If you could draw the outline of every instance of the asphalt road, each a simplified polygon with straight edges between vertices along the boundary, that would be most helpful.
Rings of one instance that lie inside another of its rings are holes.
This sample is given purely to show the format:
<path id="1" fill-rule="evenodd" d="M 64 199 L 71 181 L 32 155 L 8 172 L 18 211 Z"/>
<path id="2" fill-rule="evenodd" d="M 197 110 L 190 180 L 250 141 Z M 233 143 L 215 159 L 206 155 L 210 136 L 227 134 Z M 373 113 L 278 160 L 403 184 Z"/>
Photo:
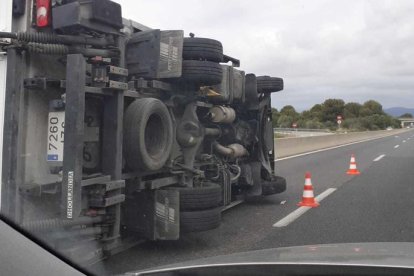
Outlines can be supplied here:
<path id="1" fill-rule="evenodd" d="M 410 130 L 404 133 L 387 137 L 280 161 L 276 163 L 277 173 L 287 178 L 288 190 L 284 193 L 254 200 L 237 206 L 223 213 L 222 225 L 216 230 L 192 234 L 182 237 L 179 241 L 157 242 L 146 242 L 94 266 L 94 270 L 101 274 L 105 272 L 110 274 L 136 270 L 199 258 L 260 249 L 301 245 L 334 243 L 391 241 L 397 242 L 408 241 L 414 242 L 414 180 L 414 131 Z M 331 188 L 337 189 L 320 202 L 320 207 L 311 209 L 284 227 L 273 227 L 274 224 L 297 209 L 296 205 L 301 199 L 306 171 L 311 172 L 314 191 L 316 196 Z M 351 154 L 355 154 L 358 168 L 362 173 L 358 176 L 350 176 L 345 173 L 348 168 Z"/>

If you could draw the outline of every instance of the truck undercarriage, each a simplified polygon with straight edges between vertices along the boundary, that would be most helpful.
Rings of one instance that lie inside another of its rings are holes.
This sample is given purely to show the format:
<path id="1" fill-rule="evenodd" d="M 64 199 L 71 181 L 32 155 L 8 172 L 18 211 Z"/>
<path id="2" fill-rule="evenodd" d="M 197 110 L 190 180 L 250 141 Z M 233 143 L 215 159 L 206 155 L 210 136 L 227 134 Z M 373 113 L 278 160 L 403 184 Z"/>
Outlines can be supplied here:
<path id="1" fill-rule="evenodd" d="M 7 54 L 6 108 L 4 134 L 1 212 L 66 256 L 77 261 L 89 262 L 114 253 L 124 245 L 136 239 L 173 240 L 188 232 L 211 230 L 220 225 L 221 212 L 236 201 L 249 197 L 281 193 L 287 188 L 284 178 L 274 175 L 274 142 L 271 112 L 271 93 L 283 90 L 283 79 L 249 74 L 236 68 L 241 64 L 238 60 L 223 53 L 223 46 L 219 41 L 195 36 L 185 37 L 183 31 L 150 29 L 129 20 L 122 19 L 120 5 L 110 1 L 63 1 L 59 4 L 47 1 L 28 1 L 26 13 L 14 16 L 14 32 L 0 32 L 0 45 Z M 25 20 L 35 27 L 18 28 Z"/>

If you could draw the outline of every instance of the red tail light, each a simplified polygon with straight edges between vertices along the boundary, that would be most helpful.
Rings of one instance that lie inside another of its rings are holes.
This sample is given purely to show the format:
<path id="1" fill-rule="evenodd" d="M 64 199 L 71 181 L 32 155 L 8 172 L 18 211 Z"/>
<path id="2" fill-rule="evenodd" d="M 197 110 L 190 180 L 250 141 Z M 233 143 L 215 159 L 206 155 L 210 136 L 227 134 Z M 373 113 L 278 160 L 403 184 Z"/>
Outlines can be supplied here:
<path id="1" fill-rule="evenodd" d="M 36 0 L 36 9 L 37 7 L 36 14 L 36 23 L 37 27 L 45 27 L 50 25 L 51 19 L 51 0 Z"/>

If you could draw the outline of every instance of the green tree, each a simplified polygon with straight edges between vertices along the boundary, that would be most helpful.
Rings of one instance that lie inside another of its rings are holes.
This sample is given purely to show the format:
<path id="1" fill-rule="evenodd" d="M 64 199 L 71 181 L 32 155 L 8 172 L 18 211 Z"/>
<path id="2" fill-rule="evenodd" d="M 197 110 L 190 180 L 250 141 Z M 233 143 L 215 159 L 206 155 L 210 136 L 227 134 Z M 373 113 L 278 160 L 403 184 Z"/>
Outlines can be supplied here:
<path id="1" fill-rule="evenodd" d="M 299 115 L 296 111 L 294 107 L 290 105 L 287 105 L 282 108 L 280 112 L 280 115 L 285 115 L 290 117 L 296 120 L 298 119 Z"/>
<path id="2" fill-rule="evenodd" d="M 323 129 L 324 127 L 323 123 L 320 122 L 314 119 L 312 120 L 307 120 L 305 123 L 304 127 L 310 129 Z"/>
<path id="3" fill-rule="evenodd" d="M 329 129 L 333 131 L 337 129 L 338 127 L 337 123 L 331 121 L 327 121 L 324 123 L 324 127 Z"/>
<path id="4" fill-rule="evenodd" d="M 306 128 L 306 120 L 305 120 L 300 117 L 299 118 L 299 119 L 294 122 L 296 123 L 298 128 Z"/>
<path id="5" fill-rule="evenodd" d="M 373 115 L 372 111 L 368 108 L 364 106 L 362 106 L 360 110 L 360 116 L 358 117 L 367 117 Z"/>
<path id="6" fill-rule="evenodd" d="M 294 107 L 290 105 L 287 105 L 282 108 L 279 113 L 279 117 L 277 123 L 278 126 L 284 128 L 290 128 L 295 121 L 296 123 L 299 119 L 299 113 L 297 113 Z"/>
<path id="7" fill-rule="evenodd" d="M 388 115 L 383 114 L 383 115 L 378 114 L 375 114 L 361 118 L 362 127 L 365 129 L 370 130 L 377 130 L 384 129 L 394 124 L 393 119 L 393 118 Z"/>
<path id="8" fill-rule="evenodd" d="M 330 122 L 336 122 L 336 119 L 338 115 L 343 115 L 344 108 L 345 104 L 343 100 L 341 99 L 327 99 L 322 105 L 322 120 L 325 122 L 329 121 Z"/>
<path id="9" fill-rule="evenodd" d="M 371 121 L 373 121 L 371 117 L 370 116 L 366 116 L 361 118 L 360 119 L 361 125 L 363 130 L 374 130 L 373 127 L 373 122 Z"/>
<path id="10" fill-rule="evenodd" d="M 300 119 L 303 120 L 308 121 L 306 120 L 311 120 L 313 119 L 312 114 L 310 111 L 307 110 L 303 111 L 300 115 Z"/>
<path id="11" fill-rule="evenodd" d="M 364 111 L 367 113 L 369 113 L 369 115 L 375 115 L 373 114 L 383 115 L 384 113 L 382 109 L 382 105 L 378 102 L 373 100 L 368 100 L 370 101 L 367 101 L 363 104 L 363 108 L 368 109 Z"/>
<path id="12" fill-rule="evenodd" d="M 292 123 L 294 122 L 294 118 L 293 118 L 290 116 L 282 114 L 279 118 L 277 122 L 277 125 L 282 128 L 288 128 L 292 127 Z"/>
<path id="13" fill-rule="evenodd" d="M 391 124 L 390 126 L 394 128 L 401 128 L 401 123 L 398 119 L 391 117 Z"/>
<path id="14" fill-rule="evenodd" d="M 360 113 L 362 106 L 361 104 L 353 102 L 348 102 L 350 103 L 346 103 L 344 107 L 344 114 L 343 114 L 345 119 L 352 118 L 356 118 L 360 116 Z"/>
<path id="15" fill-rule="evenodd" d="M 401 118 L 413 118 L 413 115 L 410 113 L 405 113 L 400 116 L 398 117 Z"/>
<path id="16" fill-rule="evenodd" d="M 315 104 L 310 110 L 311 115 L 312 119 L 315 119 L 320 122 L 322 121 L 323 108 L 321 104 Z"/>
<path id="17" fill-rule="evenodd" d="M 304 110 L 300 115 L 298 121 L 298 126 L 301 128 L 312 128 L 314 127 L 309 127 L 307 124 L 308 121 L 312 121 L 313 120 L 311 112 L 307 110 Z"/>
<path id="18" fill-rule="evenodd" d="M 371 116 L 373 125 L 376 129 L 384 129 L 388 126 L 390 121 L 388 117 L 385 115 L 381 115 L 375 114 Z"/>
<path id="19" fill-rule="evenodd" d="M 272 108 L 271 110 L 272 114 L 272 123 L 274 128 L 277 127 L 278 127 L 278 120 L 280 116 L 280 114 L 278 110 L 276 108 Z"/>
<path id="20" fill-rule="evenodd" d="M 356 131 L 365 130 L 362 125 L 361 120 L 360 118 L 346 118 L 343 123 L 342 126 L 344 128 L 348 129 L 352 131 Z"/>
<path id="21" fill-rule="evenodd" d="M 289 105 L 283 107 L 275 118 L 277 118 L 277 125 L 281 127 L 291 127 L 293 123 L 297 123 L 298 127 L 307 128 L 328 128 L 335 131 L 338 127 L 336 120 L 338 115 L 343 115 L 343 122 L 341 127 L 354 131 L 369 130 L 375 130 L 384 129 L 390 126 L 394 128 L 399 128 L 400 124 L 399 120 L 388 115 L 382 110 L 382 105 L 378 102 L 374 100 L 367 101 L 362 105 L 358 103 L 354 102 L 345 103 L 342 99 L 326 99 L 323 104 L 315 104 L 310 110 L 306 110 L 300 113 L 296 112 L 293 106 Z M 414 117 L 412 114 L 405 114 L 401 116 Z"/>

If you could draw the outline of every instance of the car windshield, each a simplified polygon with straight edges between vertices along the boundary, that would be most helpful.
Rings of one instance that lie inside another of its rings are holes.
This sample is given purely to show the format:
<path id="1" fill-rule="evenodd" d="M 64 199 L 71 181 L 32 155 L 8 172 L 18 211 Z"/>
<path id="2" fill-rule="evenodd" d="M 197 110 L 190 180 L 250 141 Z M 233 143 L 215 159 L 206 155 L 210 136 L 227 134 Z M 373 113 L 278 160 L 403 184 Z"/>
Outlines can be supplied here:
<path id="1" fill-rule="evenodd" d="M 414 2 L 381 0 L 347 1 L 306 0 L 283 1 L 212 0 L 208 1 L 60 0 L 29 0 L 23 1 L 2 0 L 0 16 L 0 110 L 2 127 L 1 214 L 66 259 L 98 275 L 118 274 L 204 258 L 256 250 L 308 245 L 308 251 L 317 251 L 317 245 L 378 242 L 413 242 L 413 200 L 414 120 L 413 79 Z M 358 253 L 364 245 L 355 245 L 351 249 Z"/>

